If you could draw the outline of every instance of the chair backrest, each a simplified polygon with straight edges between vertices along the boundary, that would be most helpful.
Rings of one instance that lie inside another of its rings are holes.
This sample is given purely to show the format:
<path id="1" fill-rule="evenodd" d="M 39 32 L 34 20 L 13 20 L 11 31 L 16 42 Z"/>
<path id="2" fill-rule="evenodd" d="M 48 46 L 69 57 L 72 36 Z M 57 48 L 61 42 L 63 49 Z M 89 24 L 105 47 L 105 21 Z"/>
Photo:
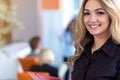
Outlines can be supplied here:
<path id="1" fill-rule="evenodd" d="M 39 62 L 37 57 L 27 57 L 25 58 L 19 58 L 20 63 L 23 69 L 23 71 L 29 71 L 29 70 L 31 66 L 39 63 Z"/>
<path id="2" fill-rule="evenodd" d="M 31 77 L 33 76 L 29 76 L 31 75 L 27 72 L 23 72 L 23 73 L 18 72 L 17 75 L 18 80 L 35 80 Z"/>
<path id="3" fill-rule="evenodd" d="M 55 78 L 51 78 L 50 74 L 48 72 L 30 72 L 30 71 L 23 72 L 21 73 L 19 72 L 17 73 L 17 78 L 18 78 L 18 80 L 59 80 Z M 51 78 L 51 79 L 50 79 Z"/>
<path id="4" fill-rule="evenodd" d="M 36 72 L 42 75 L 50 76 L 50 73 L 48 72 Z"/>
<path id="5" fill-rule="evenodd" d="M 34 80 L 62 80 L 59 78 L 55 77 L 46 75 L 36 72 L 29 72 L 29 73 Z"/>

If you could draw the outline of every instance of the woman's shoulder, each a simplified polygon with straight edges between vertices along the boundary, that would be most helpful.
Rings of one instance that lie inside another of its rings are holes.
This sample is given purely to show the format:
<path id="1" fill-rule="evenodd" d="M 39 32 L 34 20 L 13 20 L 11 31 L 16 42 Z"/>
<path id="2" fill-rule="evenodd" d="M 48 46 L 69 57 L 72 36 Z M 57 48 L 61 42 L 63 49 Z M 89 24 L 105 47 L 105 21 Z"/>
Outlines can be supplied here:
<path id="1" fill-rule="evenodd" d="M 116 52 L 120 53 L 120 44 L 117 44 Z"/>
<path id="2" fill-rule="evenodd" d="M 114 56 L 112 57 L 119 59 L 120 61 L 120 44 L 117 44 L 116 49 L 114 49 Z"/>

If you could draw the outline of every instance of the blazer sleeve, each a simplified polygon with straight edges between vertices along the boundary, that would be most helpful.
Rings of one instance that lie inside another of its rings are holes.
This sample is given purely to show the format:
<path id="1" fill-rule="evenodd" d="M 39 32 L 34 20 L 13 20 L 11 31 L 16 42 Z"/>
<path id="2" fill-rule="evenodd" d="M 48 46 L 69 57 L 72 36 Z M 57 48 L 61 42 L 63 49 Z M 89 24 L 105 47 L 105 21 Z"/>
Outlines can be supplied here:
<path id="1" fill-rule="evenodd" d="M 120 58 L 118 61 L 118 68 L 117 73 L 118 71 L 116 78 L 116 80 L 120 80 Z"/>

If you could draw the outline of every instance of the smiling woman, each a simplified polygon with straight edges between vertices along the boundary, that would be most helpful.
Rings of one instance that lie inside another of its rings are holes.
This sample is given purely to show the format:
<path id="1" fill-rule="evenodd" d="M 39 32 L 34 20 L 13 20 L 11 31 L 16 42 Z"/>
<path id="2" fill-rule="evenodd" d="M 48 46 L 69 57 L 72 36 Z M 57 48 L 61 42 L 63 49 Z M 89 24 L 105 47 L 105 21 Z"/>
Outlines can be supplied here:
<path id="1" fill-rule="evenodd" d="M 73 67 L 72 76 L 72 80 L 120 80 L 120 36 L 119 38 L 120 32 L 120 14 L 119 16 L 120 10 L 120 1 L 118 0 L 83 0 L 82 6 L 79 14 L 77 18 L 74 34 L 75 40 L 76 53 L 75 54 L 70 60 L 71 63 Z"/>

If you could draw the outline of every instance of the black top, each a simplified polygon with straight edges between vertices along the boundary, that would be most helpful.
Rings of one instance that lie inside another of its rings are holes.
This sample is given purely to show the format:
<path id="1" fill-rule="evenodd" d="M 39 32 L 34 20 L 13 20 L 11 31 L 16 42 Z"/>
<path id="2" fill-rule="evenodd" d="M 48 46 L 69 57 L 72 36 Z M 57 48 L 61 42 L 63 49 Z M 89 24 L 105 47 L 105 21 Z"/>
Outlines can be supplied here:
<path id="1" fill-rule="evenodd" d="M 75 61 L 74 67 L 72 73 L 72 80 L 120 80 L 120 45 L 114 44 L 111 38 L 109 38 L 101 48 L 95 51 L 94 51 L 93 55 L 91 55 L 91 51 L 92 43 L 89 43 L 86 47 L 84 52 L 81 57 L 82 58 L 80 58 Z"/>
<path id="2" fill-rule="evenodd" d="M 58 77 L 58 69 L 54 67 L 47 64 L 45 64 L 41 66 L 39 65 L 35 65 L 31 66 L 30 71 L 39 72 L 46 72 L 50 73 L 51 76 Z"/>

